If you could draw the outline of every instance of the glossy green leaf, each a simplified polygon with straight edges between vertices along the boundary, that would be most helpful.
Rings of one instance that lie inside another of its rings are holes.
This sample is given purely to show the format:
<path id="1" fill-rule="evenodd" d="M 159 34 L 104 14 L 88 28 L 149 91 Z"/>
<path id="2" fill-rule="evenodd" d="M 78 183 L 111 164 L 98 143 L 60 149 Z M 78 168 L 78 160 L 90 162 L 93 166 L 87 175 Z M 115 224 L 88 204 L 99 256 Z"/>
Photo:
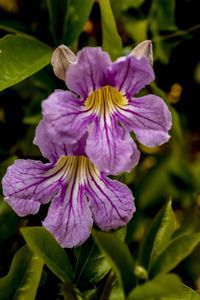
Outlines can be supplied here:
<path id="1" fill-rule="evenodd" d="M 160 273 L 166 273 L 173 269 L 174 268 L 185 258 L 190 254 L 199 243 L 200 241 L 200 233 L 193 233 L 191 234 L 185 234 L 178 237 L 171 241 L 171 242 L 168 246 L 160 255 L 155 261 L 151 268 L 149 272 L 149 276 L 152 277 Z"/>
<path id="2" fill-rule="evenodd" d="M 94 230 L 93 232 L 93 236 L 97 244 L 107 258 L 110 264 L 126 294 L 136 285 L 136 278 L 134 273 L 134 269 L 135 265 L 132 257 L 126 244 L 119 239 L 115 233 L 107 233 Z"/>
<path id="3" fill-rule="evenodd" d="M 56 44 L 60 44 L 62 42 L 63 38 L 64 31 L 66 28 L 67 16 L 69 0 L 58 0 L 60 1 L 54 0 L 47 0 L 47 4 L 49 13 L 50 23 L 50 29 L 56 43 Z"/>
<path id="4" fill-rule="evenodd" d="M 115 21 L 110 4 L 110 0 L 98 0 L 99 4 L 101 13 L 102 29 L 103 46 L 102 44 L 103 49 L 109 53 L 112 59 L 116 58 L 122 54 L 122 42 L 120 37 L 118 33 Z"/>
<path id="5" fill-rule="evenodd" d="M 122 289 L 121 286 L 120 287 L 117 281 L 114 285 L 112 290 L 111 291 L 109 298 L 109 300 L 125 300 L 124 294 Z"/>
<path id="6" fill-rule="evenodd" d="M 181 300 L 179 299 L 184 300 L 200 300 L 200 296 L 193 290 L 187 286 L 182 284 L 181 289 L 181 291 L 177 294 L 179 295 L 176 295 L 168 297 L 162 297 L 161 300 Z"/>
<path id="7" fill-rule="evenodd" d="M 176 219 L 174 213 L 172 209 L 172 203 L 173 202 L 169 201 L 166 206 L 163 212 L 162 219 L 159 226 L 157 233 L 156 233 L 151 253 L 150 262 L 150 266 L 152 265 L 155 260 L 164 249 L 166 248 L 170 241 L 172 235 L 176 229 Z"/>
<path id="8" fill-rule="evenodd" d="M 95 284 L 103 278 L 110 271 L 111 267 L 108 261 L 94 242 L 91 236 L 83 245 L 76 249 L 77 255 L 77 260 L 74 273 L 74 280 L 76 283 L 80 282 L 81 277 L 82 278 L 86 279 L 89 281 L 93 284 Z M 120 240 L 124 240 L 126 235 L 126 227 L 124 227 L 114 232 Z"/>
<path id="9" fill-rule="evenodd" d="M 63 42 L 68 45 L 71 45 L 79 36 L 82 31 L 85 24 L 88 19 L 90 13 L 94 2 L 93 0 L 70 0 L 69 3 L 67 15 L 66 29 L 63 35 Z"/>
<path id="10" fill-rule="evenodd" d="M 81 297 L 80 292 L 74 285 L 69 284 L 65 282 L 66 283 L 64 283 L 60 285 L 61 289 L 61 295 L 63 296 L 64 300 L 86 300 Z"/>
<path id="11" fill-rule="evenodd" d="M 171 201 L 170 201 L 162 208 L 154 219 L 151 225 L 145 235 L 141 243 L 141 245 L 139 249 L 139 253 L 138 264 L 144 266 L 142 267 L 148 268 L 150 262 L 155 259 L 162 250 L 166 247 L 170 240 L 171 236 L 173 233 L 176 227 L 176 223 L 174 215 L 171 206 Z"/>
<path id="12" fill-rule="evenodd" d="M 179 293 L 181 289 L 180 281 L 178 277 L 179 276 L 177 276 L 173 274 L 166 274 L 168 275 L 158 276 L 154 278 L 154 279 L 136 287 L 136 288 L 132 290 L 127 299 L 128 300 L 148 300 L 157 299 L 157 297 L 167 296 L 171 295 L 175 295 Z"/>
<path id="13" fill-rule="evenodd" d="M 29 36 L 13 35 L 10 34 L 0 39 L 0 66 L 1 64 L 0 73 L 0 91 L 19 82 L 23 80 L 31 75 L 35 73 L 50 63 L 52 51 L 48 46 L 33 38 L 27 37 Z"/>
<path id="14" fill-rule="evenodd" d="M 43 260 L 37 256 L 33 254 L 31 250 L 26 246 L 24 246 L 16 253 L 13 259 L 10 269 L 8 273 L 4 278 L 0 278 L 0 300 L 20 300 L 25 299 L 34 300 L 36 295 L 37 290 L 40 280 L 43 267 Z"/>
<path id="15" fill-rule="evenodd" d="M 58 243 L 54 238 L 45 228 L 41 227 L 24 227 L 26 228 L 21 228 L 21 232 L 26 242 L 33 252 L 43 259 L 45 263 L 49 268 L 61 281 L 66 282 L 64 281 L 70 282 L 72 281 L 73 273 L 71 264 L 67 255 L 64 250 Z"/>
<path id="16" fill-rule="evenodd" d="M 91 237 L 90 239 L 83 244 L 80 248 L 81 249 L 77 249 L 79 252 L 76 264 L 74 277 L 74 281 L 77 283 L 79 282 L 81 278 L 87 279 L 89 281 L 94 284 L 96 283 L 104 277 L 109 271 L 111 267 L 106 258 L 95 244 Z"/>

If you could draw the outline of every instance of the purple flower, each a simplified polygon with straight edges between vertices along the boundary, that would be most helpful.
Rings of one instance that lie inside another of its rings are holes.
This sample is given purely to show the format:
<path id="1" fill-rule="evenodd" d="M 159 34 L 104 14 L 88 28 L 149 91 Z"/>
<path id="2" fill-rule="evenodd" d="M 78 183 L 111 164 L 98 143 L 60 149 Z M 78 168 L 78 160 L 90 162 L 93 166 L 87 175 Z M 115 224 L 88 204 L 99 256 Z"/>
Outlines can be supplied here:
<path id="1" fill-rule="evenodd" d="M 168 141 L 169 137 L 168 131 L 171 127 L 171 114 L 163 100 L 159 97 L 151 94 L 137 98 L 135 95 L 154 79 L 154 73 L 150 62 L 153 58 L 145 55 L 145 51 L 148 49 L 144 43 L 142 47 L 132 52 L 129 56 L 120 58 L 114 62 L 111 61 L 109 56 L 99 48 L 85 48 L 78 53 L 76 59 L 73 57 L 72 63 L 66 62 L 66 83 L 70 91 L 66 91 L 58 90 L 51 94 L 42 104 L 44 118 L 48 124 L 48 132 L 57 143 L 75 143 L 84 135 L 88 133 L 86 144 L 86 154 L 93 163 L 101 170 L 108 174 L 117 174 L 125 171 L 129 171 L 138 163 L 139 157 L 139 152 L 129 132 L 133 131 L 139 142 L 147 146 L 153 146 L 160 145 Z M 53 63 L 54 69 L 58 74 L 59 66 L 55 64 L 59 61 L 54 58 Z M 63 76 L 63 62 L 60 66 L 61 79 Z"/>
<path id="2" fill-rule="evenodd" d="M 19 216 L 25 216 L 29 214 L 36 214 L 39 210 L 41 204 L 45 204 L 51 202 L 47 216 L 42 223 L 55 237 L 60 244 L 64 247 L 73 247 L 81 244 L 89 237 L 91 230 L 94 221 L 99 228 L 105 231 L 123 226 L 130 220 L 135 210 L 134 199 L 131 192 L 128 187 L 118 181 L 107 178 L 104 173 L 100 172 L 88 158 L 84 155 L 85 141 L 84 135 L 78 144 L 67 146 L 63 144 L 58 145 L 47 135 L 45 122 L 41 121 L 38 126 L 34 142 L 40 149 L 44 157 L 51 161 L 45 164 L 39 161 L 19 159 L 9 168 L 3 179 L 3 191 L 7 202 Z"/>

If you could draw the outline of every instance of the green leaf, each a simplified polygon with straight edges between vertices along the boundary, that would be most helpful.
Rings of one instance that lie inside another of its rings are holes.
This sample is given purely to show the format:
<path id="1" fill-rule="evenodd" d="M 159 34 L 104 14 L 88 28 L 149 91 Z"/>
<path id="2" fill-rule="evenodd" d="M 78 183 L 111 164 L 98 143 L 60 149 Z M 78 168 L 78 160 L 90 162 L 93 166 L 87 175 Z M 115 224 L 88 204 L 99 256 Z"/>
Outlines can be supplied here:
<path id="1" fill-rule="evenodd" d="M 140 7 L 144 2 L 146 0 L 123 0 L 122 2 L 121 0 L 122 6 L 122 10 L 126 10 L 131 7 L 136 8 Z"/>
<path id="2" fill-rule="evenodd" d="M 148 27 L 148 19 L 137 19 L 132 17 L 132 18 L 125 16 L 121 18 L 124 22 L 124 26 L 127 32 L 134 41 L 139 42 L 143 41 L 147 39 Z"/>
<path id="3" fill-rule="evenodd" d="M 162 297 L 162 299 L 160 300 L 181 300 L 179 299 L 184 300 L 200 300 L 200 296 L 193 290 L 187 286 L 183 284 L 182 283 L 182 288 L 180 292 L 179 291 L 178 295 L 169 297 Z"/>
<path id="4" fill-rule="evenodd" d="M 0 278 L 0 300 L 20 300 L 25 299 L 34 300 L 36 295 L 37 290 L 40 280 L 43 267 L 43 261 L 37 256 L 33 255 L 32 251 L 30 251 L 28 247 L 24 246 L 16 253 L 13 259 L 10 269 L 8 273 L 4 278 Z"/>
<path id="5" fill-rule="evenodd" d="M 23 122 L 24 124 L 29 125 L 37 125 L 41 119 L 42 115 L 41 117 L 41 114 L 37 114 L 35 115 L 24 117 Z"/>
<path id="6" fill-rule="evenodd" d="M 172 158 L 171 154 L 167 156 L 163 156 L 157 159 L 156 163 L 150 168 L 147 171 L 138 181 L 137 188 L 136 186 L 136 191 L 140 201 L 138 202 L 138 206 L 143 210 L 148 208 L 156 204 L 160 204 L 160 199 L 168 198 L 170 194 L 171 196 L 175 195 L 171 193 L 171 187 L 169 170 L 170 168 L 170 161 Z"/>
<path id="7" fill-rule="evenodd" d="M 109 53 L 112 59 L 116 58 L 122 54 L 122 42 L 117 30 L 116 24 L 114 18 L 110 4 L 110 0 L 98 0 L 99 4 L 101 13 L 102 28 L 103 42 L 103 46 L 102 44 L 103 49 Z"/>
<path id="8" fill-rule="evenodd" d="M 124 294 L 122 289 L 120 285 L 119 287 L 118 281 L 117 283 L 116 281 L 111 291 L 109 298 L 109 300 L 125 300 Z"/>
<path id="9" fill-rule="evenodd" d="M 66 283 L 64 283 L 60 285 L 61 289 L 61 294 L 64 298 L 64 300 L 86 300 L 82 298 L 80 294 L 80 291 L 74 286 L 65 282 Z"/>
<path id="10" fill-rule="evenodd" d="M 167 44 L 164 40 L 163 42 L 161 37 L 161 31 L 167 30 L 169 31 L 173 31 L 177 30 L 177 28 L 175 24 L 175 0 L 153 0 L 151 6 L 149 14 L 149 26 L 153 36 L 154 46 L 154 56 L 155 60 L 159 60 L 166 65 L 169 61 L 170 56 L 173 48 L 174 47 L 172 42 Z"/>
<path id="11" fill-rule="evenodd" d="M 21 232 L 26 242 L 33 252 L 43 259 L 45 263 L 49 268 L 61 281 L 65 282 L 65 281 L 70 283 L 72 281 L 73 273 L 71 264 L 67 255 L 64 250 L 58 243 L 54 238 L 45 228 L 41 227 L 24 227 L 26 228 L 21 228 Z"/>
<path id="12" fill-rule="evenodd" d="M 27 36 L 13 35 L 10 34 L 0 39 L 0 63 L 1 67 L 0 72 L 0 91 L 19 82 L 23 80 L 31 75 L 35 73 L 50 63 L 52 51 L 48 46 L 33 38 Z"/>
<path id="13" fill-rule="evenodd" d="M 166 206 L 163 213 L 161 222 L 155 237 L 152 250 L 151 253 L 150 262 L 150 266 L 152 265 L 155 260 L 164 249 L 166 248 L 170 241 L 172 235 L 176 229 L 176 219 L 174 213 L 172 209 L 172 203 L 173 202 L 169 201 Z"/>
<path id="14" fill-rule="evenodd" d="M 138 8 L 143 4 L 145 0 L 124 0 L 118 1 L 114 0 L 110 0 L 111 6 L 115 17 L 118 18 L 120 17 L 121 13 L 122 13 L 128 9 L 132 7 L 133 8 Z"/>
<path id="15" fill-rule="evenodd" d="M 71 45 L 79 36 L 85 24 L 88 19 L 90 13 L 94 2 L 93 0 L 71 0 L 69 3 L 68 11 L 67 12 L 67 16 L 66 29 L 63 35 L 63 42 L 68 45 Z"/>
<path id="16" fill-rule="evenodd" d="M 94 243 L 94 241 L 90 238 L 80 247 L 81 248 L 76 250 L 79 251 L 79 252 L 76 264 L 74 277 L 74 281 L 77 283 L 80 281 L 81 277 L 88 280 L 89 281 L 93 284 L 95 284 L 103 278 L 110 270 L 110 265 L 105 257 Z"/>
<path id="17" fill-rule="evenodd" d="M 159 35 L 154 41 L 154 57 L 155 61 L 158 60 L 162 62 L 164 64 L 168 64 L 170 59 L 171 54 L 173 49 L 172 43 L 171 43 L 164 41 L 160 40 L 160 39 Z"/>
<path id="18" fill-rule="evenodd" d="M 153 26 L 156 26 L 157 30 L 176 30 L 177 28 L 175 24 L 175 0 L 153 0 L 152 3 L 149 16 L 150 22 L 153 23 Z"/>
<path id="19" fill-rule="evenodd" d="M 156 277 L 152 280 L 144 284 L 138 286 L 134 289 L 132 290 L 127 299 L 128 300 L 149 300 L 156 299 L 157 297 L 173 295 L 180 292 L 181 287 L 179 277 L 173 274 L 166 274 L 168 275 L 158 276 Z"/>
<path id="20" fill-rule="evenodd" d="M 57 45 L 61 43 L 62 43 L 63 37 L 64 32 L 66 28 L 67 16 L 67 15 L 69 0 L 58 0 L 60 1 L 54 0 L 47 0 L 47 4 L 49 13 L 50 21 L 50 30 L 55 41 Z"/>
<path id="21" fill-rule="evenodd" d="M 79 282 L 82 277 L 86 279 L 92 283 L 93 284 L 95 284 L 103 278 L 110 271 L 111 267 L 107 260 L 100 250 L 95 244 L 91 236 L 83 245 L 78 248 L 75 249 L 77 253 L 77 260 L 74 273 L 74 280 L 76 284 Z M 124 240 L 126 235 L 126 227 L 124 227 L 114 232 L 115 233 L 119 239 Z"/>
<path id="22" fill-rule="evenodd" d="M 194 233 L 190 234 L 185 234 L 178 237 L 171 241 L 171 242 L 168 246 L 160 255 L 155 261 L 151 268 L 150 267 L 149 276 L 152 277 L 160 273 L 166 273 L 173 269 L 174 268 L 185 258 L 191 253 L 200 241 L 200 233 Z"/>
<path id="23" fill-rule="evenodd" d="M 170 201 L 162 208 L 154 219 L 151 225 L 145 235 L 141 243 L 141 245 L 139 251 L 138 264 L 143 266 L 146 268 L 148 268 L 150 262 L 156 258 L 162 250 L 166 247 L 170 240 L 171 236 L 175 230 L 176 225 L 176 221 L 171 207 L 171 201 Z"/>
<path id="24" fill-rule="evenodd" d="M 76 249 L 76 252 L 78 252 L 77 256 L 77 260 L 74 273 L 74 280 L 76 284 L 80 281 L 81 277 L 88 280 L 89 281 L 94 284 L 95 284 L 103 278 L 104 278 L 106 274 L 110 271 L 111 267 L 108 261 L 97 246 L 95 244 L 92 238 L 90 237 L 82 246 Z M 120 240 L 124 241 L 126 234 L 126 226 L 118 230 L 114 233 Z"/>
<path id="25" fill-rule="evenodd" d="M 97 244 L 100 248 L 107 258 L 121 285 L 124 289 L 126 295 L 136 284 L 136 278 L 134 273 L 134 269 L 135 265 L 132 257 L 126 244 L 119 239 L 115 233 L 107 233 L 94 230 L 93 231 L 93 236 Z"/>

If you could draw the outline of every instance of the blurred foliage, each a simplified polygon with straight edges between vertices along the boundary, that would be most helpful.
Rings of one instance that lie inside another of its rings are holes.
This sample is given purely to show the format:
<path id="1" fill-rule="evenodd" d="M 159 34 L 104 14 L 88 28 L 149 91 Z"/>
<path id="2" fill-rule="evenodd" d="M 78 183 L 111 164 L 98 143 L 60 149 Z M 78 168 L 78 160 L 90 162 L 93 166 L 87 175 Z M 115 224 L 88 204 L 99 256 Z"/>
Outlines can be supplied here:
<path id="1" fill-rule="evenodd" d="M 2 179 L 8 166 L 18 158 L 39 158 L 40 152 L 32 143 L 36 126 L 41 117 L 41 103 L 55 88 L 65 88 L 64 84 L 54 76 L 50 63 L 52 50 L 61 43 L 65 43 L 76 52 L 84 46 L 101 46 L 115 59 L 119 56 L 128 54 L 137 43 L 146 39 L 152 39 L 154 48 L 154 68 L 157 79 L 144 92 L 157 94 L 165 100 L 173 115 L 173 123 L 170 142 L 162 147 L 148 148 L 138 144 L 142 154 L 140 165 L 129 173 L 118 176 L 118 180 L 127 183 L 132 190 L 135 197 L 137 211 L 125 229 L 110 233 L 105 233 L 94 229 L 92 236 L 80 247 L 73 249 L 62 249 L 48 232 L 40 226 L 46 210 L 45 206 L 37 215 L 20 219 L 0 197 L 0 300 L 15 299 L 38 299 L 135 300 L 198 300 L 200 287 L 200 135 L 198 100 L 200 94 L 200 71 L 199 18 L 198 1 L 192 0 L 97 0 L 59 0 L 0 0 L 0 130 L 1 134 L 0 147 L 0 175 Z"/>

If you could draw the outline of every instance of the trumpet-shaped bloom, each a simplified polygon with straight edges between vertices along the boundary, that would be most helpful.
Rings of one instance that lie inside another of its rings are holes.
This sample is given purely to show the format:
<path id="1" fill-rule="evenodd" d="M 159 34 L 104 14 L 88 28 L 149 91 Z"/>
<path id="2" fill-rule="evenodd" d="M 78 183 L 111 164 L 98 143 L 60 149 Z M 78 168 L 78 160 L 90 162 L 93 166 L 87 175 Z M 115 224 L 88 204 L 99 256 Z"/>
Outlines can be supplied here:
<path id="1" fill-rule="evenodd" d="M 70 91 L 65 91 L 59 90 L 50 95 L 48 99 L 43 102 L 43 112 L 44 118 L 48 124 L 48 133 L 59 143 L 74 143 L 87 133 L 86 147 L 85 151 L 90 160 L 101 170 L 109 174 L 117 174 L 125 171 L 129 171 L 138 163 L 139 157 L 139 152 L 134 141 L 129 134 L 132 130 L 139 142 L 147 146 L 153 146 L 160 145 L 168 141 L 169 137 L 168 131 L 171 127 L 171 114 L 163 100 L 159 97 L 151 94 L 138 98 L 134 96 L 143 88 L 154 79 L 154 73 L 150 62 L 148 58 L 143 55 L 139 58 L 133 55 L 119 58 L 116 62 L 112 62 L 109 56 L 99 48 L 93 48 L 87 47 L 80 51 L 77 56 L 77 60 L 74 59 L 73 63 L 68 66 L 66 73 L 66 83 Z"/>
<path id="2" fill-rule="evenodd" d="M 39 161 L 18 159 L 7 171 L 3 179 L 3 191 L 7 202 L 19 216 L 25 216 L 29 214 L 36 214 L 39 210 L 41 204 L 45 204 L 51 201 L 47 215 L 43 222 L 43 224 L 55 237 L 60 244 L 64 247 L 73 247 L 81 244 L 89 237 L 91 230 L 94 221 L 97 226 L 103 230 L 115 229 L 124 225 L 129 221 L 135 211 L 134 200 L 131 192 L 128 187 L 118 181 L 107 178 L 104 173 L 100 172 L 90 160 L 84 155 L 85 141 L 84 135 L 78 144 L 68 146 L 64 144 L 57 145 L 47 134 L 44 121 L 41 121 L 36 131 L 34 143 L 38 145 L 44 157 L 51 161 L 48 163 L 43 163 Z"/>

